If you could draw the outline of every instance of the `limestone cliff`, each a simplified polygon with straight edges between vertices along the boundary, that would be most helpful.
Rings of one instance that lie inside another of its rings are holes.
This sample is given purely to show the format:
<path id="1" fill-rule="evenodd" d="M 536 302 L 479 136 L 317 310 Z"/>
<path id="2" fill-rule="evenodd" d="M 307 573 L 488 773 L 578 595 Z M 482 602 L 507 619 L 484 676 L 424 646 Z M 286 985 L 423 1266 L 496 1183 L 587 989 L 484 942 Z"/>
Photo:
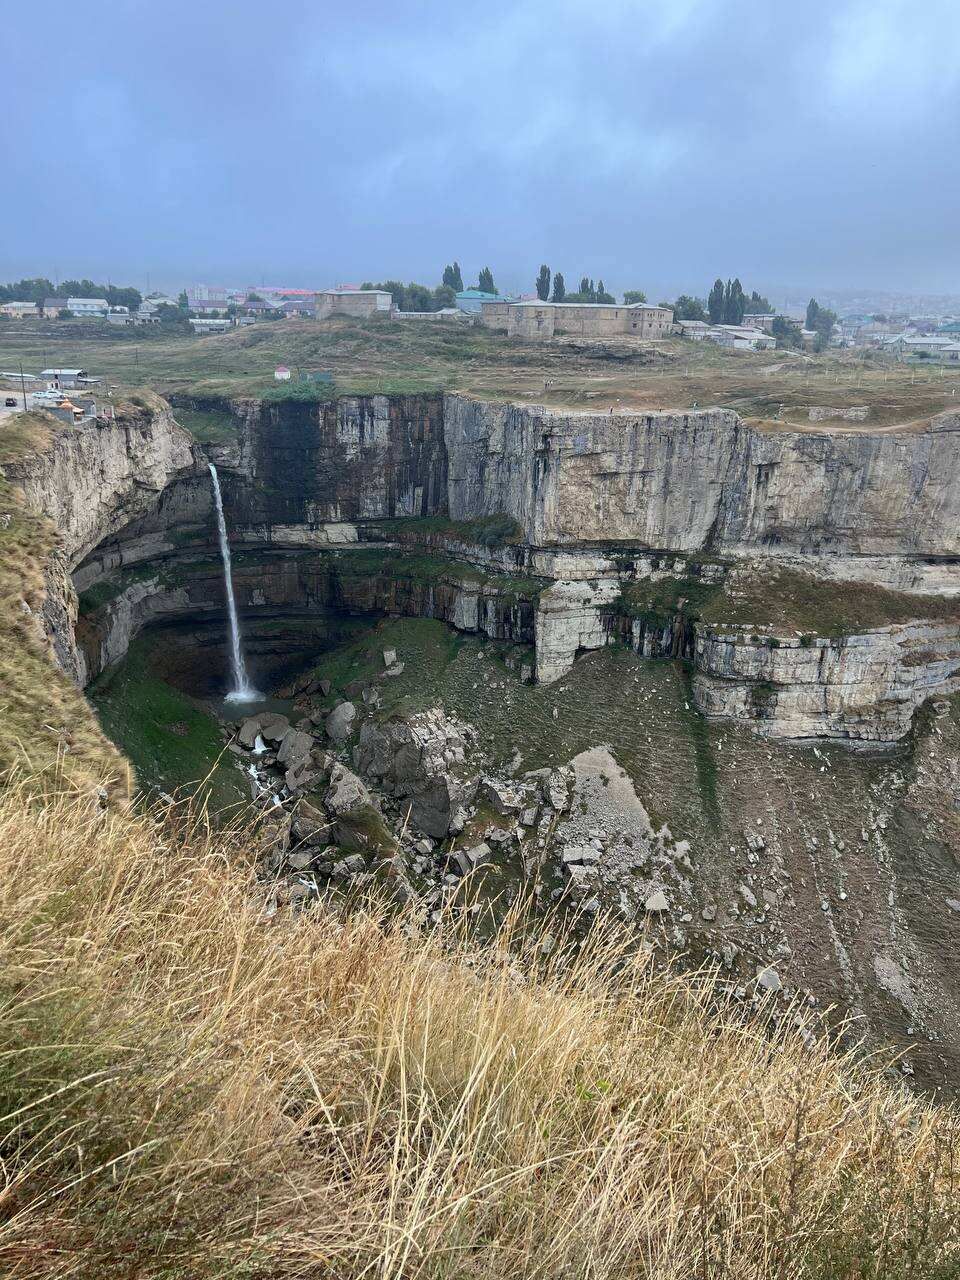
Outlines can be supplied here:
<path id="1" fill-rule="evenodd" d="M 45 625 L 59 665 L 78 682 L 83 682 L 83 666 L 75 644 L 76 596 L 69 574 L 98 543 L 115 534 L 152 507 L 174 478 L 195 466 L 191 439 L 176 423 L 168 406 L 155 397 L 151 402 L 127 408 L 114 419 L 94 419 L 53 435 L 48 448 L 4 468 L 6 476 L 23 491 L 26 510 L 49 518 L 57 531 L 57 544 L 47 568 L 47 589 L 44 610 Z"/>
<path id="2" fill-rule="evenodd" d="M 537 545 L 622 541 L 664 550 L 837 556 L 841 555 L 960 557 L 960 414 L 943 414 L 919 431 L 836 434 L 758 431 L 727 409 L 634 415 L 566 414 L 447 396 L 444 407 L 451 518 L 462 519 L 505 511 L 521 522 L 528 540 Z"/>

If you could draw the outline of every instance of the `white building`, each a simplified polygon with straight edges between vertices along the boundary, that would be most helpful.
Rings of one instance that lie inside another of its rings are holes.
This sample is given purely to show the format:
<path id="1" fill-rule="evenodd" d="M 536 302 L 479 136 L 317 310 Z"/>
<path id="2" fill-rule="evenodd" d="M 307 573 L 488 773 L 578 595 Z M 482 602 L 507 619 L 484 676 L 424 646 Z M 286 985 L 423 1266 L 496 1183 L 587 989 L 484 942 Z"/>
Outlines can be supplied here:
<path id="1" fill-rule="evenodd" d="M 77 318 L 103 318 L 109 313 L 109 306 L 105 298 L 71 298 L 66 299 L 65 307 Z"/>
<path id="2" fill-rule="evenodd" d="M 49 368 L 41 371 L 40 377 L 45 381 L 48 389 L 58 391 L 67 389 L 91 387 L 99 384 L 100 378 L 91 378 L 86 370 L 79 368 Z"/>
<path id="3" fill-rule="evenodd" d="M 724 348 L 757 350 L 775 348 L 776 339 L 760 330 L 750 327 L 726 325 L 717 325 L 711 327 L 704 336 L 709 340 Z"/>
<path id="4" fill-rule="evenodd" d="M 189 323 L 195 334 L 224 332 L 234 327 L 234 322 L 227 318 L 190 318 Z"/>

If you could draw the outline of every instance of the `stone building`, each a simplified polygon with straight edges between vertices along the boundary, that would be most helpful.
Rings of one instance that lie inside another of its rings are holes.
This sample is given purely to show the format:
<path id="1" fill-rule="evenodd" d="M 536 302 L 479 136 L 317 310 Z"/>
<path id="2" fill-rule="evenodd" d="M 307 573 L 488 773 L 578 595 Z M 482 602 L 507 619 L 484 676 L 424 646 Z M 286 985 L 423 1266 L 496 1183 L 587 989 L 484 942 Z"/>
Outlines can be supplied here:
<path id="1" fill-rule="evenodd" d="M 358 317 L 364 317 L 376 314 L 390 315 L 393 307 L 392 297 L 389 291 L 383 290 L 348 289 L 332 289 L 316 293 L 316 314 L 318 319 L 324 319 L 333 314 L 342 314 Z"/>
<path id="2" fill-rule="evenodd" d="M 672 332 L 673 314 L 670 308 L 645 304 L 559 303 L 535 300 L 516 303 L 495 302 L 482 304 L 481 323 L 493 328 L 505 328 L 509 335 L 520 337 L 552 337 L 555 333 L 598 338 L 626 334 L 647 338 L 661 338 Z"/>

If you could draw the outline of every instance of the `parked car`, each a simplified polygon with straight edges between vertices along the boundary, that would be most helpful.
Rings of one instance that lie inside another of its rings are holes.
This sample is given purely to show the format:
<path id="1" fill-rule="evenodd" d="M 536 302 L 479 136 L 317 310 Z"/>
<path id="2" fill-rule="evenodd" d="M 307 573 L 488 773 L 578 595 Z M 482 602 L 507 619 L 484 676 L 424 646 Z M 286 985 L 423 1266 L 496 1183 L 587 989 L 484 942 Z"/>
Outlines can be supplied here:
<path id="1" fill-rule="evenodd" d="M 4 401 L 5 407 L 9 408 L 13 408 L 17 407 L 18 403 L 15 397 L 7 396 Z"/>

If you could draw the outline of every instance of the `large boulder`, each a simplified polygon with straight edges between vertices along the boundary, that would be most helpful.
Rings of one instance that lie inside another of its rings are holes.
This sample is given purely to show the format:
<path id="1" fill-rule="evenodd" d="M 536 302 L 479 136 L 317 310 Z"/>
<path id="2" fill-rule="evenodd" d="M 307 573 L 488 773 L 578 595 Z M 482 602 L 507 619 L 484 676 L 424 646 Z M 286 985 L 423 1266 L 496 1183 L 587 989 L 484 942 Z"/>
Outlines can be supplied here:
<path id="1" fill-rule="evenodd" d="M 291 727 L 289 719 L 284 715 L 277 713 L 264 713 L 260 718 L 260 733 L 264 740 L 275 744 L 280 743 Z"/>
<path id="2" fill-rule="evenodd" d="M 277 763 L 283 766 L 295 766 L 309 759 L 314 743 L 312 736 L 297 729 L 290 728 L 284 735 L 281 741 L 277 755 Z"/>
<path id="3" fill-rule="evenodd" d="M 463 763 L 467 743 L 463 731 L 449 722 L 441 712 L 434 710 L 403 719 L 390 720 L 379 725 L 369 720 L 363 725 L 353 759 L 358 770 L 389 795 L 410 802 L 410 822 L 417 829 L 434 838 L 444 838 L 455 824 L 457 812 L 475 795 L 476 779 L 466 775 Z"/>

